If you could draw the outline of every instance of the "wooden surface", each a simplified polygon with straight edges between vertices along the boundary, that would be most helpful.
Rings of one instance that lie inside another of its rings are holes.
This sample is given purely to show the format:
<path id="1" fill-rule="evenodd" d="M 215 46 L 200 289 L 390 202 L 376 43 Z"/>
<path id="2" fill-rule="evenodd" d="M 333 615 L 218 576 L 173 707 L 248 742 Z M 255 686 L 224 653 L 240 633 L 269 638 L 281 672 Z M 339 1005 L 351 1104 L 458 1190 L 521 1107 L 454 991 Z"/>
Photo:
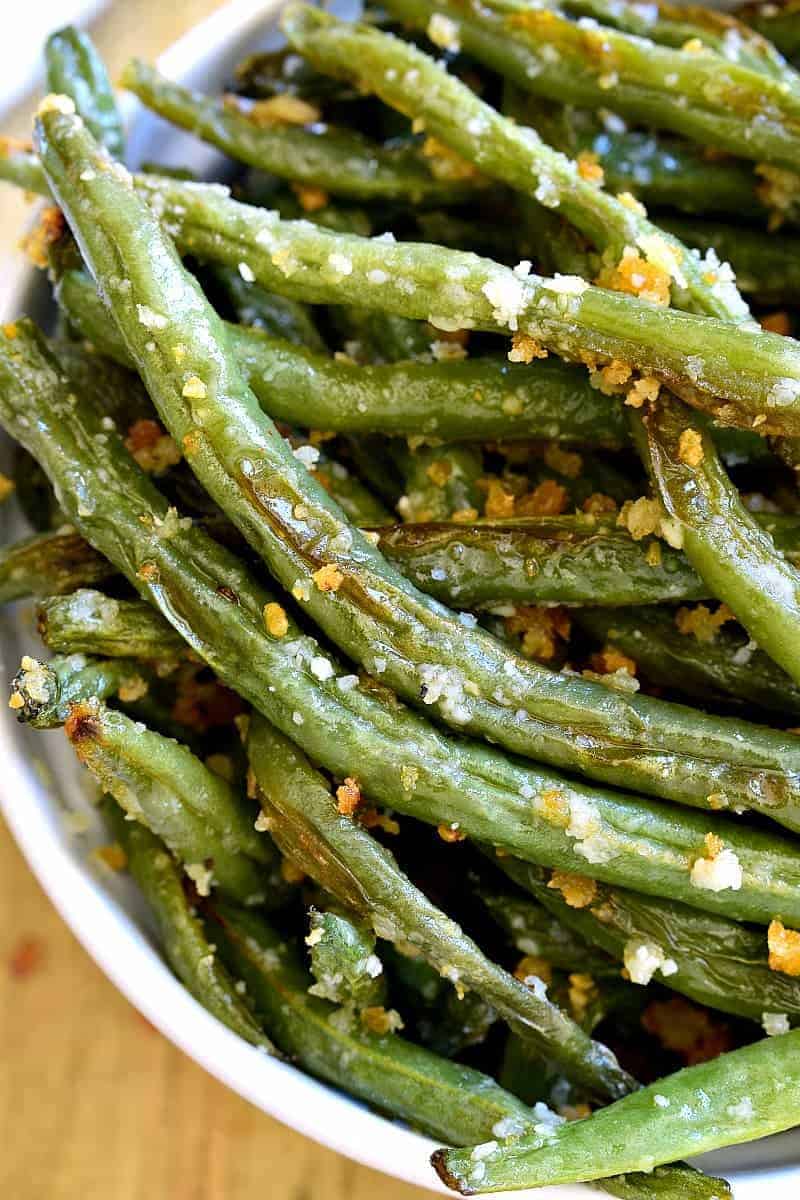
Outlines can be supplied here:
<path id="1" fill-rule="evenodd" d="M 7 1200 L 248 1200 L 252 1197 L 284 1200 L 422 1200 L 427 1194 L 355 1165 L 278 1124 L 217 1083 L 148 1025 L 98 970 L 60 920 L 28 870 L 5 827 L 0 822 L 0 1196 Z M 185 30 L 220 5 L 216 0 L 118 0 L 92 30 L 114 73 L 132 52 L 152 58 Z M 0 255 L 12 249 L 26 205 L 7 188 L 0 190 Z M 28 136 L 31 106 L 24 106 L 5 123 L 3 132 Z"/>

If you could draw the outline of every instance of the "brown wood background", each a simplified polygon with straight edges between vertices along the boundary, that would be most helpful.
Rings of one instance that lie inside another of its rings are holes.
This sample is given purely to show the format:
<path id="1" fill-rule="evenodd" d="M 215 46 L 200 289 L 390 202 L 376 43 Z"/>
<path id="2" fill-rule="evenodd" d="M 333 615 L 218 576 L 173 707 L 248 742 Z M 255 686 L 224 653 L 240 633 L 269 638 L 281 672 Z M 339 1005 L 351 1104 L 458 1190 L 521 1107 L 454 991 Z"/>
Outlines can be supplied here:
<path id="1" fill-rule="evenodd" d="M 145 1022 L 95 966 L 61 921 L 29 871 L 5 827 L 0 823 L 0 1196 L 7 1200 L 248 1200 L 255 1196 L 281 1200 L 421 1200 L 427 1194 L 361 1167 L 313 1143 L 267 1117 L 211 1078 Z M 185 30 L 221 5 L 219 0 L 116 0 L 91 30 L 115 73 L 132 53 L 151 59 Z M 0 190 L 0 256 L 10 251 L 27 208 L 21 198 L 5 187 Z M 28 136 L 31 105 L 24 105 L 4 123 L 3 132 Z M 13 38 L 13 21 L 4 34 Z"/>

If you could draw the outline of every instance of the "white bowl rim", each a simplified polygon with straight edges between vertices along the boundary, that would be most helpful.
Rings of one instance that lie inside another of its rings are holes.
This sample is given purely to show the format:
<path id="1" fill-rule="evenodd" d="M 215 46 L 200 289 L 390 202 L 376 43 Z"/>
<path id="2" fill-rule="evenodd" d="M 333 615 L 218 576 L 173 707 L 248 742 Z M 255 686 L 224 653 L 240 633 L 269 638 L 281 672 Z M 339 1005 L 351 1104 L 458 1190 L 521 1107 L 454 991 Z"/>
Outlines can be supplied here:
<path id="1" fill-rule="evenodd" d="M 14 837 L 41 886 L 76 938 L 118 990 L 163 1034 L 192 1059 L 236 1093 L 292 1129 L 361 1164 L 427 1190 L 453 1196 L 435 1177 L 427 1159 L 437 1143 L 385 1118 L 289 1064 L 268 1057 L 239 1038 L 203 1009 L 174 977 L 141 929 L 89 871 L 78 864 L 57 832 L 52 813 L 36 801 L 37 783 L 29 764 L 14 743 L 12 722 L 0 721 L 0 762 L 4 765 L 0 806 Z M 164 74 L 179 80 L 213 49 L 218 55 L 233 37 L 262 33 L 285 0 L 231 0 L 176 41 L 157 61 Z M 800 1180 L 800 1163 L 762 1170 L 736 1170 L 732 1175 L 736 1200 L 785 1200 Z M 19 256 L 0 266 L 0 318 L 8 320 L 18 313 L 34 272 Z M 498 1200 L 586 1200 L 590 1192 L 585 1185 L 562 1186 L 498 1194 Z"/>

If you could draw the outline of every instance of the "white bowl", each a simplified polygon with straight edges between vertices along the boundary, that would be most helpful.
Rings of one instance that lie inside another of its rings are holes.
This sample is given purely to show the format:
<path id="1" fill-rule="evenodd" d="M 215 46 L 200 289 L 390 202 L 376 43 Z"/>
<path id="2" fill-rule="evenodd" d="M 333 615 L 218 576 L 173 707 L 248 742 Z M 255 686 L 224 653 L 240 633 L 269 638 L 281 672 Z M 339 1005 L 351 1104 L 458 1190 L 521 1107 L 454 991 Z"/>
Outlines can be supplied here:
<path id="1" fill-rule="evenodd" d="M 160 1031 L 222 1082 L 275 1118 L 348 1157 L 413 1184 L 443 1192 L 427 1162 L 435 1143 L 369 1111 L 361 1104 L 288 1065 L 262 1056 L 209 1015 L 172 976 L 154 946 L 147 916 L 134 887 L 127 879 L 100 873 L 88 856 L 89 849 L 105 840 L 96 815 L 86 799 L 79 767 L 59 732 L 35 733 L 19 726 L 0 701 L 1 804 L 7 820 L 34 873 L 75 935 L 117 987 Z M 211 92 L 225 86 L 237 61 L 257 48 L 277 42 L 274 22 L 282 0 L 235 0 L 177 42 L 160 60 L 161 69 L 172 77 Z M 704 1157 L 703 1166 L 732 1180 L 737 1200 L 788 1200 L 800 1187 L 800 1134 L 788 1134 Z M 208 171 L 220 156 L 136 106 L 131 104 L 130 154 L 132 164 L 146 160 L 188 165 L 200 172 Z M 21 263 L 3 272 L 0 305 L 4 321 L 23 312 L 46 319 L 49 300 L 45 282 Z M 6 679 L 13 673 L 22 653 L 40 654 L 41 647 L 31 627 L 30 611 L 21 606 L 15 620 L 4 620 L 0 649 Z M 587 1200 L 589 1191 L 580 1185 L 513 1193 L 516 1200 Z M 91 825 L 86 834 L 70 834 L 65 816 L 72 812 L 83 812 Z M 5 515 L 4 539 L 14 532 Z M 0 447 L 0 456 L 8 456 L 8 441 Z"/>

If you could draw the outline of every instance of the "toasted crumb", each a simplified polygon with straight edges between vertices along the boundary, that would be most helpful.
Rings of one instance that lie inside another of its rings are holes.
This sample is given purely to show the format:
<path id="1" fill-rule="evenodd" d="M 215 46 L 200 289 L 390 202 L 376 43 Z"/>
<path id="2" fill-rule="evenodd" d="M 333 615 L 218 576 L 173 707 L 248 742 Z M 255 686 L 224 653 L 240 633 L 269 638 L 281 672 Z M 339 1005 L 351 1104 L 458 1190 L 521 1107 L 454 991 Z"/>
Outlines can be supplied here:
<path id="1" fill-rule="evenodd" d="M 322 592 L 336 592 L 345 578 L 335 563 L 327 563 L 313 573 L 312 578 L 317 588 Z"/>
<path id="2" fill-rule="evenodd" d="M 50 246 L 59 241 L 66 228 L 66 222 L 62 212 L 58 207 L 50 205 L 41 210 L 36 226 L 22 239 L 21 248 L 27 255 L 34 265 L 41 269 L 46 269 L 48 265 L 48 254 Z"/>
<path id="3" fill-rule="evenodd" d="M 611 644 L 607 644 L 602 650 L 593 654 L 589 660 L 591 669 L 600 674 L 612 674 L 619 670 L 623 670 L 633 677 L 636 677 L 637 667 L 636 661 Z"/>
<path id="4" fill-rule="evenodd" d="M 576 160 L 578 169 L 578 173 L 583 180 L 602 186 L 604 182 L 604 171 L 599 161 L 599 155 L 591 151 L 585 150 L 580 152 Z"/>
<path id="5" fill-rule="evenodd" d="M 465 840 L 466 835 L 460 828 L 456 821 L 451 823 L 440 823 L 437 827 L 437 833 L 442 840 L 448 843 L 455 843 Z"/>
<path id="6" fill-rule="evenodd" d="M 380 1035 L 391 1034 L 404 1028 L 404 1023 L 398 1012 L 393 1009 L 386 1010 L 383 1006 L 369 1006 L 362 1010 L 360 1016 L 361 1022 L 370 1032 Z"/>
<path id="7" fill-rule="evenodd" d="M 591 975 L 582 973 L 571 973 L 568 978 L 568 997 L 571 1010 L 576 1020 L 580 1021 L 585 1014 L 589 1004 L 597 997 L 597 990 L 595 982 Z"/>
<path id="8" fill-rule="evenodd" d="M 276 124 L 305 125 L 312 124 L 320 120 L 321 114 L 319 108 L 297 97 L 285 94 L 281 94 L 255 102 L 244 115 L 256 125 L 265 126 Z"/>
<path id="9" fill-rule="evenodd" d="M 704 838 L 704 843 L 706 850 L 706 857 L 712 861 L 721 854 L 724 848 L 724 843 L 719 836 L 709 831 Z"/>
<path id="10" fill-rule="evenodd" d="M 513 973 L 514 977 L 521 982 L 534 978 L 540 979 L 543 983 L 548 984 L 552 983 L 553 972 L 551 963 L 541 956 L 535 955 L 525 955 L 517 964 Z"/>
<path id="11" fill-rule="evenodd" d="M 652 541 L 648 546 L 645 556 L 647 564 L 655 568 L 660 566 L 662 562 L 662 549 L 660 543 L 656 541 Z"/>
<path id="12" fill-rule="evenodd" d="M 363 798 L 357 781 L 351 777 L 347 777 L 344 781 L 336 790 L 337 810 L 343 815 L 352 816 L 363 803 Z"/>
<path id="13" fill-rule="evenodd" d="M 15 711 L 24 708 L 25 704 L 24 698 L 19 691 L 13 691 L 10 696 L 8 702 L 8 707 Z"/>
<path id="14" fill-rule="evenodd" d="M 630 365 L 620 360 L 612 359 L 612 361 L 603 367 L 599 373 L 600 390 L 605 394 L 614 394 L 628 382 L 632 374 L 632 369 Z"/>
<path id="15" fill-rule="evenodd" d="M 597 276 L 596 282 L 598 286 L 630 294 L 658 306 L 666 307 L 670 304 L 671 290 L 671 273 L 659 262 L 649 261 L 641 256 L 634 247 L 626 246 L 618 264 L 604 267 Z"/>
<path id="16" fill-rule="evenodd" d="M 568 906 L 579 909 L 589 906 L 594 900 L 597 894 L 597 885 L 595 880 L 578 874 L 557 870 L 553 870 L 547 886 L 551 889 L 559 890 Z"/>
<path id="17" fill-rule="evenodd" d="M 436 487 L 443 488 L 451 477 L 452 473 L 452 463 L 444 458 L 439 460 L 434 460 L 426 469 L 425 473 L 427 476 Z"/>
<path id="18" fill-rule="evenodd" d="M 501 480 L 491 479 L 488 484 L 487 495 L 484 509 L 486 517 L 497 519 L 503 519 L 514 515 L 515 500 L 513 493 L 508 490 Z"/>
<path id="19" fill-rule="evenodd" d="M 177 445 L 156 420 L 143 418 L 134 422 L 129 428 L 124 444 L 138 464 L 145 472 L 158 476 L 180 461 L 182 455 Z"/>
<path id="20" fill-rule="evenodd" d="M 326 207 L 329 202 L 328 193 L 319 187 L 292 182 L 291 187 L 299 202 L 303 211 L 310 213 L 316 212 Z"/>
<path id="21" fill-rule="evenodd" d="M 637 409 L 642 407 L 645 403 L 652 403 L 657 399 L 660 391 L 660 381 L 654 377 L 650 376 L 637 379 L 628 390 L 625 401 L 626 405 Z"/>
<path id="22" fill-rule="evenodd" d="M 688 1066 L 711 1060 L 732 1047 L 732 1037 L 729 1027 L 722 1022 L 713 1018 L 708 1010 L 699 1007 L 679 996 L 673 996 L 669 1000 L 655 1001 L 646 1008 L 642 1016 L 642 1026 L 647 1032 L 656 1037 L 663 1047 L 678 1054 Z"/>
<path id="23" fill-rule="evenodd" d="M 288 632 L 288 618 L 285 610 L 278 602 L 269 602 L 264 607 L 263 612 L 266 630 L 272 637 L 281 638 Z"/>
<path id="24" fill-rule="evenodd" d="M 779 311 L 768 314 L 766 314 L 759 318 L 759 323 L 763 330 L 785 336 L 790 336 L 792 331 L 792 325 L 790 315 L 785 311 Z"/>
<path id="25" fill-rule="evenodd" d="M 775 919 L 769 925 L 768 932 L 769 966 L 771 970 L 795 977 L 800 976 L 800 932 L 785 928 L 780 920 Z"/>
<path id="26" fill-rule="evenodd" d="M 124 680 L 120 685 L 117 692 L 119 699 L 124 703 L 129 703 L 134 702 L 144 697 L 148 691 L 148 683 L 143 677 L 137 675 Z"/>
<path id="27" fill-rule="evenodd" d="M 547 467 L 567 478 L 576 479 L 580 476 L 583 469 L 583 460 L 581 455 L 575 452 L 565 450 L 556 442 L 549 442 L 545 448 L 544 455 L 544 461 Z"/>
<path id="28" fill-rule="evenodd" d="M 592 1112 L 591 1106 L 585 1102 L 580 1102 L 573 1105 L 569 1104 L 563 1105 L 558 1108 L 558 1113 L 568 1121 L 574 1121 L 583 1119 L 590 1116 Z"/>
<path id="29" fill-rule="evenodd" d="M 659 528 L 661 517 L 661 508 L 657 500 L 641 497 L 634 501 L 626 501 L 620 511 L 617 521 L 617 525 L 627 529 L 635 541 L 656 533 Z"/>
<path id="30" fill-rule="evenodd" d="M 550 516 L 563 514 L 568 506 L 568 491 L 554 480 L 546 479 L 531 492 L 520 498 L 515 509 L 515 514 L 521 516 Z"/>
<path id="31" fill-rule="evenodd" d="M 604 513 L 612 513 L 617 511 L 618 506 L 615 500 L 611 497 L 602 493 L 593 493 L 585 499 L 582 505 L 582 511 L 591 515 L 598 515 Z"/>
<path id="32" fill-rule="evenodd" d="M 426 137 L 422 147 L 422 153 L 428 161 L 431 172 L 436 179 L 455 181 L 480 178 L 480 173 L 474 164 L 463 158 L 449 146 L 433 137 Z"/>
<path id="33" fill-rule="evenodd" d="M 680 461 L 691 467 L 696 467 L 700 465 L 704 458 L 702 439 L 700 432 L 692 428 L 687 428 L 680 434 L 678 446 L 678 456 Z"/>
<path id="34" fill-rule="evenodd" d="M 548 351 L 544 348 L 530 335 L 522 333 L 515 333 L 512 338 L 512 346 L 507 355 L 509 361 L 516 363 L 531 363 L 534 359 L 548 358 Z"/>
<path id="35" fill-rule="evenodd" d="M 762 203 L 771 210 L 768 226 L 770 232 L 777 230 L 783 223 L 787 214 L 797 203 L 800 192 L 800 176 L 796 172 L 768 164 L 758 164 L 755 168 L 755 173 L 762 180 L 757 187 L 757 194 Z"/>
<path id="36" fill-rule="evenodd" d="M 0 503 L 2 503 L 8 499 L 13 493 L 15 489 L 15 485 L 14 481 L 2 473 L 0 471 Z"/>
<path id="37" fill-rule="evenodd" d="M 626 191 L 617 194 L 616 199 L 625 207 L 637 214 L 643 217 L 647 216 L 646 206 L 631 193 Z"/>
<path id="38" fill-rule="evenodd" d="M 477 520 L 479 514 L 477 509 L 468 506 L 467 508 L 456 510 L 451 514 L 451 521 L 458 523 L 469 523 Z"/>
<path id="39" fill-rule="evenodd" d="M 678 609 L 675 618 L 675 624 L 680 633 L 686 636 L 694 636 L 698 642 L 709 643 L 714 641 L 721 626 L 728 621 L 735 620 L 734 615 L 725 603 L 719 605 L 713 613 L 706 604 L 698 604 L 693 607 L 683 606 Z"/>
<path id="40" fill-rule="evenodd" d="M 518 606 L 513 614 L 504 620 L 506 630 L 511 636 L 523 634 L 521 650 L 527 657 L 546 662 L 554 657 L 561 642 L 569 641 L 571 629 L 571 621 L 566 609 L 560 607 Z"/>

